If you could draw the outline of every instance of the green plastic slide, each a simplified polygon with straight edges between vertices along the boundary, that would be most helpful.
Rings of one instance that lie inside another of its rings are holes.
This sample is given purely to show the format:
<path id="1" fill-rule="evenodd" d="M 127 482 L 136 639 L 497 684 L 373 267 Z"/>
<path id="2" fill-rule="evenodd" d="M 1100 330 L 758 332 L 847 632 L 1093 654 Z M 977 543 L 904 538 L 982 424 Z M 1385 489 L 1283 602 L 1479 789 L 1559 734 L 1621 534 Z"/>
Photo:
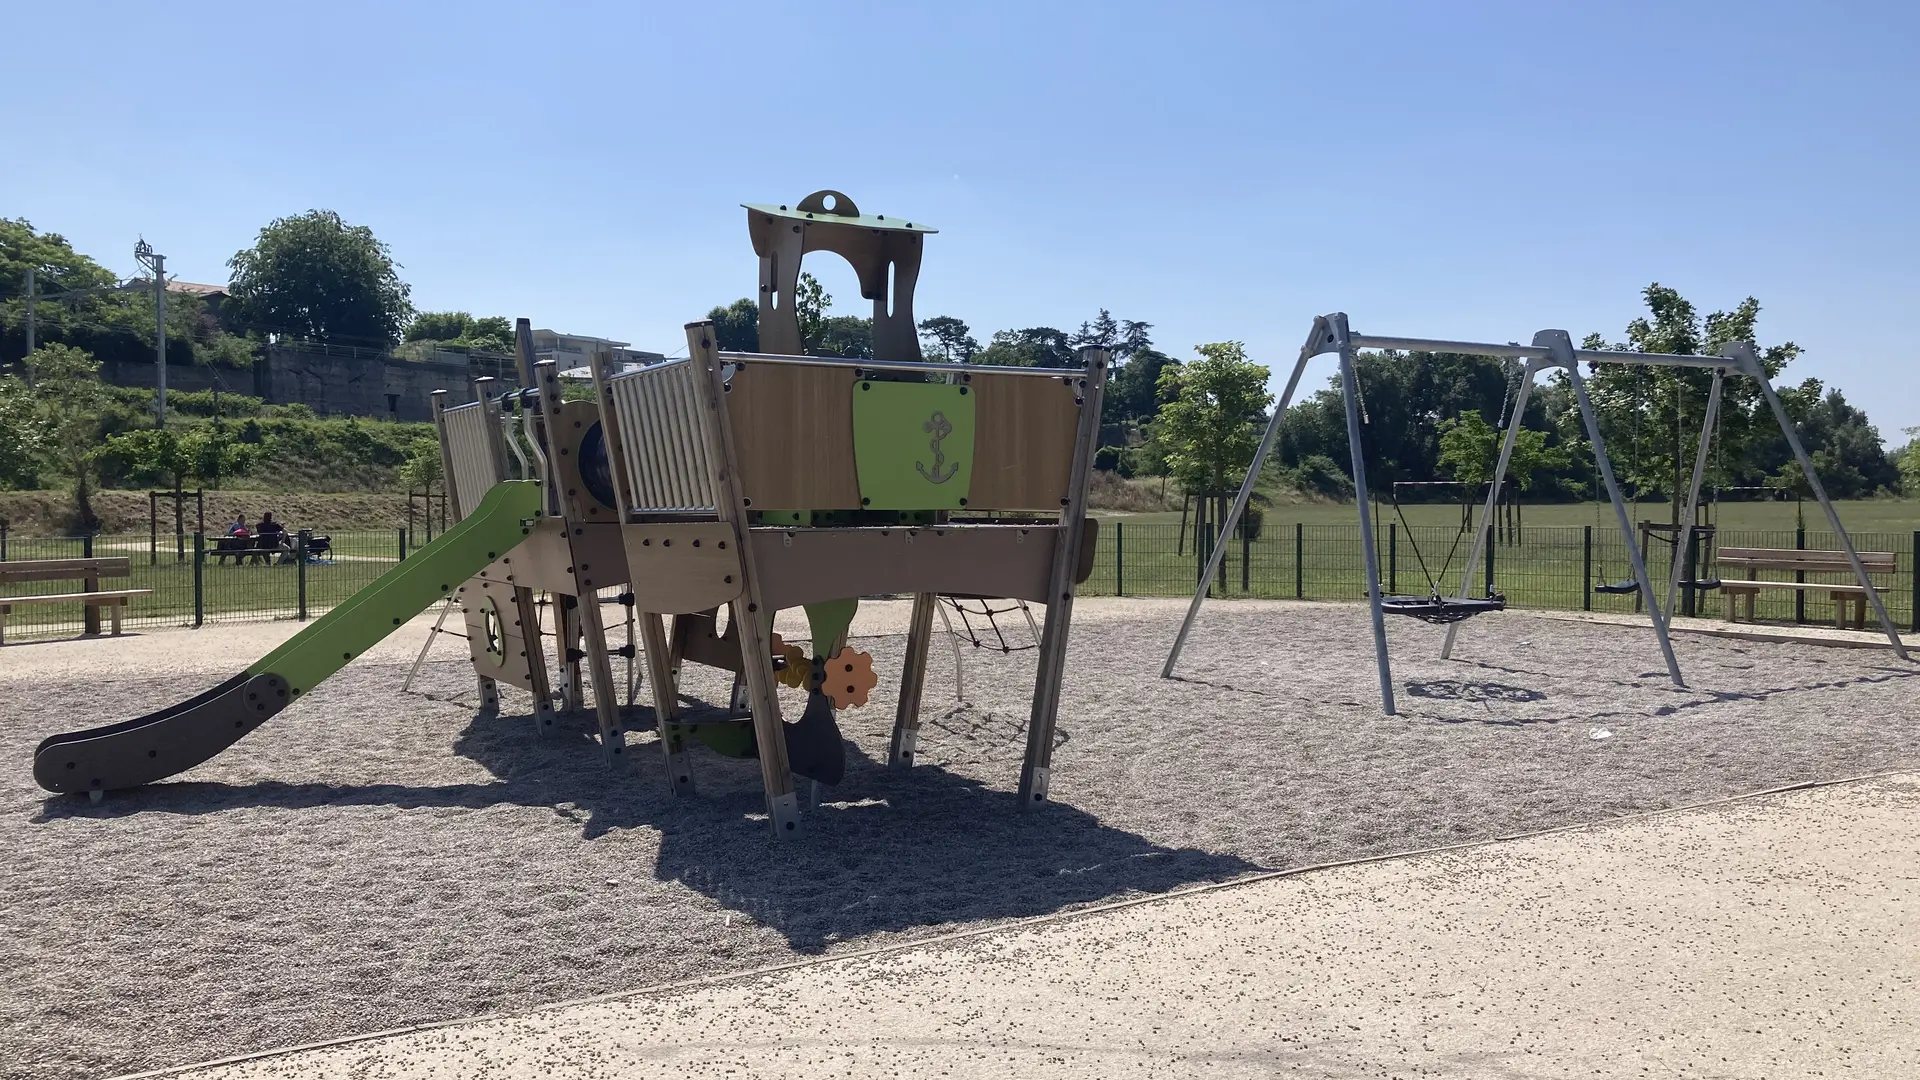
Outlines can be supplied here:
<path id="1" fill-rule="evenodd" d="M 218 754 L 392 632 L 521 543 L 542 507 L 540 485 L 533 481 L 506 481 L 493 486 L 473 513 L 240 674 L 187 701 L 129 721 L 50 737 L 36 749 L 34 777 L 43 788 L 58 793 L 98 792 L 139 786 L 179 773 Z"/>

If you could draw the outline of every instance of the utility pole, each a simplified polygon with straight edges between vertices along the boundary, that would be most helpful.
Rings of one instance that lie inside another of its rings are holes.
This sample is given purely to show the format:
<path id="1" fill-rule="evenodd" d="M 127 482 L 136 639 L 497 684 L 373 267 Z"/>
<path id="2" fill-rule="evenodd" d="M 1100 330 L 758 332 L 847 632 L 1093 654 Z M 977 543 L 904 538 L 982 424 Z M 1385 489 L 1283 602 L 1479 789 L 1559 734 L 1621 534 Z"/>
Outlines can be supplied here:
<path id="1" fill-rule="evenodd" d="M 157 325 L 156 346 L 156 396 L 155 400 L 156 428 L 165 428 L 166 390 L 165 269 L 165 256 L 157 253 L 142 238 L 136 244 L 135 255 L 140 264 L 152 272 Z"/>

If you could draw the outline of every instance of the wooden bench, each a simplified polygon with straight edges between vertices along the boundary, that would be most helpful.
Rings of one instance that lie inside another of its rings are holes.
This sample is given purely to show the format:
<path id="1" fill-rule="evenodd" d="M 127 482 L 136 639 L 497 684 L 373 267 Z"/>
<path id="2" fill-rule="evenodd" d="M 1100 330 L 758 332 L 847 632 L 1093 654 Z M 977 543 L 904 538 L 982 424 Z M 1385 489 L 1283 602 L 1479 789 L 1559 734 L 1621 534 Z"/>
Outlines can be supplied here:
<path id="1" fill-rule="evenodd" d="M 1780 581 L 1756 579 L 1759 571 L 1795 572 L 1804 575 L 1843 575 L 1852 580 L 1854 572 L 1844 551 L 1725 547 L 1715 557 L 1722 577 L 1720 588 L 1727 597 L 1725 620 L 1735 622 L 1741 599 L 1745 600 L 1747 621 L 1753 621 L 1756 598 L 1763 588 L 1828 593 L 1835 606 L 1835 627 L 1864 627 L 1867 602 L 1866 589 L 1856 581 Z M 1861 563 L 1869 574 L 1893 574 L 1896 569 L 1896 554 L 1889 552 L 1858 552 Z M 1727 569 L 1745 569 L 1747 581 L 1727 580 Z"/>
<path id="2" fill-rule="evenodd" d="M 0 561 L 0 588 L 24 582 L 78 580 L 82 582 L 82 591 L 31 595 L 0 595 L 0 644 L 4 644 L 6 619 L 15 607 L 77 602 L 85 604 L 84 634 L 100 634 L 100 608 L 109 608 L 112 634 L 121 634 L 123 611 L 131 598 L 151 594 L 151 589 L 102 590 L 99 586 L 102 577 L 130 577 L 131 565 L 129 557 L 85 557 L 85 558 Z"/>

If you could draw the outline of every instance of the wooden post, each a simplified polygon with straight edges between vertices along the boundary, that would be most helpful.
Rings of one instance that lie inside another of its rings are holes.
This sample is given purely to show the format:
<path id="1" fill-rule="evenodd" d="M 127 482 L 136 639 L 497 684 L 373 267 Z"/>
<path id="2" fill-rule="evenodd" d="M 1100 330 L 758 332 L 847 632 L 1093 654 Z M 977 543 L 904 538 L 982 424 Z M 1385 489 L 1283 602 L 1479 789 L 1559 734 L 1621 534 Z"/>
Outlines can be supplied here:
<path id="1" fill-rule="evenodd" d="M 1048 798 L 1051 760 L 1075 589 L 1074 579 L 1085 522 L 1086 503 L 1092 463 L 1097 450 L 1100 417 L 1109 356 L 1107 349 L 1083 348 L 1080 354 L 1084 374 L 1072 381 L 1080 413 L 1068 490 L 1064 495 L 1049 580 L 1046 618 L 1039 648 L 1034 697 L 1019 793 L 1020 807 L 1028 809 Z"/>
<path id="2" fill-rule="evenodd" d="M 736 470 L 735 447 L 725 397 L 726 392 L 712 322 L 704 321 L 685 325 L 690 355 L 694 365 L 694 387 L 702 408 L 701 428 L 706 441 L 711 482 L 718 519 L 731 525 L 741 567 L 744 588 L 740 597 L 730 603 L 731 625 L 736 628 L 752 714 L 767 805 L 775 835 L 788 836 L 798 833 L 799 805 L 787 754 L 785 734 L 771 663 L 771 649 L 767 628 L 773 612 L 762 612 L 762 593 L 750 535 L 750 520 Z"/>
<path id="3" fill-rule="evenodd" d="M 934 593 L 918 593 L 914 597 L 895 722 L 889 753 L 889 767 L 899 769 L 911 768 L 916 751 L 919 726 L 919 710 L 923 696 L 934 610 L 939 601 Z"/>
<path id="4" fill-rule="evenodd" d="M 570 706 L 575 709 L 584 707 L 584 688 L 580 677 L 579 654 L 573 647 L 576 634 L 581 638 L 595 693 L 595 711 L 604 753 L 611 764 L 623 755 L 624 743 L 619 714 L 620 695 L 613 675 L 598 594 L 599 586 L 623 584 L 628 573 L 624 558 L 616 565 L 587 564 L 576 560 L 572 570 L 576 598 L 571 617 L 556 620 L 562 629 L 563 658 L 569 679 Z M 547 360 L 534 365 L 550 459 L 549 486 L 560 503 L 564 519 L 571 524 L 587 520 L 585 496 L 577 489 L 559 481 L 571 448 L 562 443 L 562 394 L 555 364 Z M 563 614 L 569 610 L 564 597 L 558 606 Z"/>

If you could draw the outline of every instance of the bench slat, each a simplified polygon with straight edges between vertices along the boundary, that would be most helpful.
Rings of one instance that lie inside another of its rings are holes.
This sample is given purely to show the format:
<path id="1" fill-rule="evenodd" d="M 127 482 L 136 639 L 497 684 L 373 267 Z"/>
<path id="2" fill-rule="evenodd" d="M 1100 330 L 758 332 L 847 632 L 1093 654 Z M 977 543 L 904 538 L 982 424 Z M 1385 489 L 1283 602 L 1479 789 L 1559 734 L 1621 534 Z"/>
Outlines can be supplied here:
<path id="1" fill-rule="evenodd" d="M 152 589 L 129 589 L 104 591 L 13 596 L 0 595 L 0 607 L 25 604 L 41 604 L 63 602 L 79 602 L 100 604 L 126 601 L 130 598 L 152 594 Z"/>
<path id="2" fill-rule="evenodd" d="M 102 577 L 128 577 L 132 570 L 130 557 L 95 557 L 93 558 L 14 560 L 0 562 L 0 583 L 52 580 L 67 580 Z"/>
<path id="3" fill-rule="evenodd" d="M 1773 588 L 1834 593 L 1865 594 L 1865 589 L 1859 584 L 1754 580 L 1723 580 L 1720 587 L 1722 592 L 1756 592 L 1762 588 Z"/>
<path id="4" fill-rule="evenodd" d="M 1717 552 L 1715 557 L 1718 564 L 1759 569 L 1809 570 L 1852 569 L 1845 552 L 1826 549 L 1777 549 L 1726 547 Z M 1858 551 L 1863 566 L 1871 573 L 1890 573 L 1897 569 L 1897 554 L 1890 552 Z"/>

